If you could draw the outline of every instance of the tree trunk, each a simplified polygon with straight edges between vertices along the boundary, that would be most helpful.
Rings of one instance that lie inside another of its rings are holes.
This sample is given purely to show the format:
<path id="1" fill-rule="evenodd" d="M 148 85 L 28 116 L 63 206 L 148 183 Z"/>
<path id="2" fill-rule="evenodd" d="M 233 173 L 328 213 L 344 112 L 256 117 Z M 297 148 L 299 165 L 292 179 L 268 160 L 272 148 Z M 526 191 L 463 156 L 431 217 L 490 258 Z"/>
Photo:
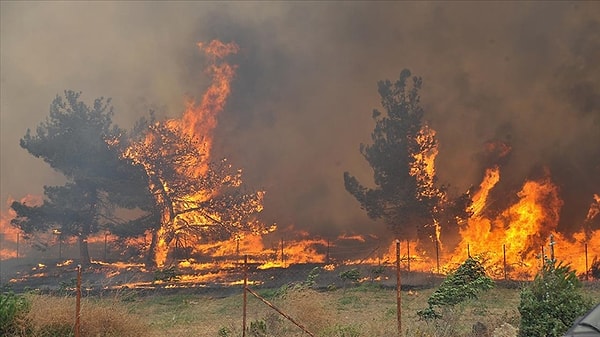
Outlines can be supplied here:
<path id="1" fill-rule="evenodd" d="M 152 230 L 152 234 L 151 241 L 146 257 L 145 266 L 148 269 L 153 269 L 157 267 L 155 258 L 158 238 L 157 230 L 155 229 L 156 230 Z"/>

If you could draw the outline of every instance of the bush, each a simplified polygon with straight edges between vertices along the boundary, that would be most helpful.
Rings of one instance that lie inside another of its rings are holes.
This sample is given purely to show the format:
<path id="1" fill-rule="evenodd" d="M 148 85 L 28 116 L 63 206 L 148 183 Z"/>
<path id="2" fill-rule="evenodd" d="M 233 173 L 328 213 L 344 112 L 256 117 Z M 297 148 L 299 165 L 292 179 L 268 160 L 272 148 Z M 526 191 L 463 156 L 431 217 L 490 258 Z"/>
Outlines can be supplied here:
<path id="1" fill-rule="evenodd" d="M 591 301 L 585 299 L 581 292 L 581 284 L 576 275 L 568 265 L 558 264 L 551 260 L 546 260 L 545 264 L 532 283 L 521 291 L 519 309 L 521 317 L 519 336 L 524 337 L 534 337 L 538 336 L 549 337 L 561 336 L 572 324 L 576 319 L 592 307 Z"/>
<path id="2" fill-rule="evenodd" d="M 21 330 L 20 327 L 19 320 L 26 314 L 29 309 L 29 302 L 23 297 L 15 294 L 9 291 L 3 291 L 0 295 L 0 336 L 7 336 L 16 335 Z"/>
<path id="3" fill-rule="evenodd" d="M 144 335 L 148 327 L 139 317 L 129 313 L 126 307 L 122 306 L 117 302 L 97 302 L 89 298 L 83 298 L 81 304 L 81 337 L 135 337 Z M 26 298 L 31 305 L 24 317 L 28 334 L 20 334 L 15 336 L 29 336 L 62 337 L 74 336 L 75 310 L 75 297 L 61 297 L 42 295 L 27 294 Z"/>
<path id="4" fill-rule="evenodd" d="M 485 269 L 479 260 L 475 258 L 469 257 L 459 267 L 456 271 L 448 275 L 437 290 L 432 294 L 428 300 L 429 307 L 416 313 L 423 319 L 434 319 L 441 318 L 441 314 L 436 311 L 434 307 L 442 307 L 453 306 L 468 299 L 476 298 L 479 292 L 493 288 L 494 284 L 493 280 L 485 274 Z"/>

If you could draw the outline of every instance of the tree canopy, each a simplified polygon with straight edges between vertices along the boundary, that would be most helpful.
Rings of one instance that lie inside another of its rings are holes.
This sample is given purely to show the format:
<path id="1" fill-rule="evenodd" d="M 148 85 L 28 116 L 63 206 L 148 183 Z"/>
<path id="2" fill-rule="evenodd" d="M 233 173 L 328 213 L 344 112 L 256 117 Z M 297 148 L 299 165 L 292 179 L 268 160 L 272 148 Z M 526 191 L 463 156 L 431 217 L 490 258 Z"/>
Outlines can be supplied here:
<path id="1" fill-rule="evenodd" d="M 367 188 L 348 172 L 344 172 L 344 181 L 346 190 L 353 195 L 372 219 L 383 219 L 396 238 L 411 239 L 418 237 L 432 237 L 435 233 L 433 227 L 439 223 L 445 210 L 452 210 L 455 216 L 465 216 L 463 207 L 452 207 L 456 202 L 448 200 L 445 186 L 438 186 L 433 163 L 437 152 L 437 140 L 434 131 L 423 121 L 424 111 L 421 105 L 419 92 L 422 86 L 422 78 L 413 76 L 407 68 L 400 73 L 399 79 L 394 82 L 387 80 L 378 82 L 378 90 L 384 112 L 375 109 L 372 116 L 375 122 L 375 127 L 371 136 L 373 143 L 369 145 L 361 144 L 360 151 L 373 169 L 373 181 L 377 187 Z M 463 204 L 465 199 L 458 198 Z"/>
<path id="2" fill-rule="evenodd" d="M 134 181 L 132 168 L 128 168 L 119 157 L 119 153 L 108 144 L 108 140 L 124 136 L 124 132 L 112 123 L 113 110 L 109 99 L 97 98 L 90 107 L 80 100 L 81 92 L 65 91 L 63 96 L 57 96 L 50 105 L 49 117 L 37 127 L 35 134 L 28 130 L 20 142 L 21 146 L 34 156 L 42 159 L 57 171 L 63 174 L 67 181 L 64 186 L 44 186 L 44 203 L 38 207 L 14 201 L 12 207 L 18 215 L 11 222 L 24 231 L 30 233 L 52 229 L 66 237 L 77 237 L 79 241 L 81 264 L 90 264 L 87 242 L 88 237 L 105 227 L 110 221 L 114 203 L 119 203 L 128 207 L 133 207 L 132 194 L 143 194 L 143 190 L 132 188 Z"/>
<path id="3" fill-rule="evenodd" d="M 166 262 L 171 243 L 175 241 L 178 245 L 190 245 L 211 240 L 228 239 L 235 235 L 264 230 L 263 226 L 252 218 L 252 214 L 262 211 L 262 199 L 265 192 L 246 192 L 242 190 L 241 170 L 234 170 L 226 159 L 216 162 L 210 161 L 198 138 L 186 134 L 173 122 L 156 122 L 151 119 L 138 123 L 147 127 L 138 127 L 139 132 L 136 137 L 131 137 L 123 150 L 123 154 L 132 164 L 143 167 L 146 173 L 149 191 L 153 197 L 152 212 L 155 218 L 160 219 L 152 229 L 152 240 L 147 263 L 151 266 L 162 266 Z"/>

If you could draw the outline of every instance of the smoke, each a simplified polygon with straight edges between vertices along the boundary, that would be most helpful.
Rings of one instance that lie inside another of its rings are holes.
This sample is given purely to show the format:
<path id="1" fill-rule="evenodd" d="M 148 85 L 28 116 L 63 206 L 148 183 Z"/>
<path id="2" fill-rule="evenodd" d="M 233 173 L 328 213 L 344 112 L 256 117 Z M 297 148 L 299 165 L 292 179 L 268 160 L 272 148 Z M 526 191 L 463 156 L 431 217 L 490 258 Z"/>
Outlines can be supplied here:
<path id="1" fill-rule="evenodd" d="M 370 112 L 379 106 L 376 81 L 396 78 L 404 67 L 423 78 L 422 100 L 426 119 L 437 132 L 440 146 L 436 169 L 441 183 L 450 184 L 450 192 L 458 194 L 479 183 L 489 162 L 481 160 L 488 141 L 509 143 L 512 153 L 502 161 L 501 180 L 493 197 L 498 208 L 511 202 L 525 180 L 548 170 L 565 200 L 559 228 L 577 231 L 585 218 L 594 193 L 600 192 L 600 4 L 592 2 L 495 2 L 491 3 L 395 2 L 222 3 L 202 2 L 96 2 L 88 3 L 38 2 L 2 2 L 1 21 L 1 103 L 2 129 L 1 198 L 42 192 L 42 186 L 60 183 L 60 177 L 17 145 L 28 127 L 33 129 L 46 117 L 52 98 L 66 89 L 81 90 L 85 101 L 100 96 L 113 97 L 117 124 L 126 128 L 152 108 L 161 116 L 179 117 L 184 110 L 184 95 L 200 97 L 209 79 L 201 73 L 205 63 L 195 43 L 215 39 L 236 42 L 242 50 L 230 60 L 238 65 L 231 98 L 218 120 L 213 155 L 225 157 L 243 170 L 248 188 L 267 190 L 262 220 L 304 229 L 323 235 L 336 235 L 342 232 L 385 233 L 385 225 L 368 219 L 352 196 L 344 190 L 342 172 L 348 171 L 369 186 L 371 169 L 359 152 L 360 143 L 369 143 L 373 125 Z"/>

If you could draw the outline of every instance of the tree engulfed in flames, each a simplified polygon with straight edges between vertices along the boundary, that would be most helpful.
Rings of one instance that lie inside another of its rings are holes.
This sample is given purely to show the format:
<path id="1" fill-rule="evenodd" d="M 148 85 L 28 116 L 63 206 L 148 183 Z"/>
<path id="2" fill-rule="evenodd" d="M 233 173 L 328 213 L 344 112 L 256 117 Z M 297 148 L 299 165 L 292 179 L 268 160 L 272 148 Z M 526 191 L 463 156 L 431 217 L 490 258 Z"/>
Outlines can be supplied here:
<path id="1" fill-rule="evenodd" d="M 335 249 L 335 242 L 310 238 L 310 233 L 291 230 L 295 237 L 280 246 L 266 247 L 263 235 L 274 230 L 255 220 L 252 215 L 262 210 L 264 192 L 244 193 L 238 191 L 242 184 L 241 170 L 234 170 L 226 160 L 211 161 L 212 139 L 218 115 L 223 110 L 231 89 L 230 83 L 235 74 L 235 67 L 225 62 L 224 58 L 239 51 L 238 46 L 232 43 L 226 44 L 216 40 L 206 44 L 197 44 L 211 62 L 207 71 L 213 80 L 199 103 L 189 98 L 182 118 L 149 123 L 142 136 L 124 149 L 122 156 L 143 167 L 148 178 L 148 187 L 153 197 L 159 223 L 152 231 L 151 255 L 156 266 L 163 266 L 173 245 L 191 247 L 195 253 L 212 257 L 230 256 L 236 258 L 243 254 L 267 257 L 260 262 L 258 258 L 253 261 L 263 263 L 260 268 L 285 267 L 295 263 L 328 263 L 329 246 Z M 594 194 L 586 219 L 579 232 L 569 235 L 557 232 L 560 212 L 563 203 L 557 186 L 553 183 L 549 173 L 542 179 L 526 181 L 517 194 L 518 200 L 507 208 L 492 215 L 485 211 L 493 201 L 488 199 L 501 178 L 500 166 L 493 166 L 487 170 L 466 211 L 470 216 L 458 228 L 458 245 L 445 244 L 441 221 L 427 225 L 436 227 L 435 236 L 430 238 L 435 244 L 437 255 L 425 250 L 426 243 L 415 240 L 402 242 L 403 262 L 411 271 L 444 272 L 453 269 L 464 261 L 468 255 L 481 257 L 492 277 L 500 278 L 508 274 L 511 278 L 529 279 L 540 269 L 545 257 L 553 256 L 569 264 L 581 274 L 588 270 L 591 259 L 600 257 L 600 229 L 593 230 L 589 224 L 600 215 L 600 195 Z M 435 130 L 424 125 L 416 142 L 428 151 L 414 155 L 414 164 L 409 173 L 421 183 L 423 197 L 434 197 L 441 191 L 435 187 L 435 159 L 439 150 L 434 146 Z M 359 260 L 343 260 L 346 264 L 358 263 L 371 264 L 392 263 L 396 259 L 395 242 L 384 253 Z M 489 142 L 486 149 L 500 159 L 511 151 L 506 144 Z M 353 241 L 356 247 L 365 243 L 367 237 L 341 235 L 336 241 Z M 2 218 L 4 238 L 17 236 L 7 220 Z M 16 252 L 2 248 L 2 259 L 14 256 Z M 323 247 L 327 247 L 327 256 L 323 252 Z M 199 262 L 197 268 L 205 268 Z M 440 199 L 445 202 L 445 194 Z"/>
<path id="2" fill-rule="evenodd" d="M 252 219 L 251 215 L 262 210 L 264 192 L 244 193 L 238 191 L 242 183 L 240 170 L 232 170 L 232 166 L 224 159 L 219 162 L 211 162 L 212 133 L 217 124 L 217 115 L 223 110 L 226 100 L 230 93 L 230 83 L 235 73 L 235 68 L 222 60 L 228 55 L 237 52 L 238 48 L 234 43 L 226 44 L 216 40 L 206 45 L 200 43 L 199 47 L 205 52 L 211 62 L 208 71 L 213 81 L 199 104 L 192 100 L 188 101 L 186 110 L 181 119 L 173 119 L 161 122 L 152 122 L 144 134 L 143 138 L 127 147 L 122 156 L 143 167 L 148 177 L 150 191 L 155 200 L 157 211 L 160 215 L 160 225 L 153 233 L 150 249 L 156 266 L 160 267 L 164 265 L 172 242 L 193 248 L 196 243 L 209 239 L 220 240 L 248 232 L 257 233 L 265 230 L 261 223 Z"/>

